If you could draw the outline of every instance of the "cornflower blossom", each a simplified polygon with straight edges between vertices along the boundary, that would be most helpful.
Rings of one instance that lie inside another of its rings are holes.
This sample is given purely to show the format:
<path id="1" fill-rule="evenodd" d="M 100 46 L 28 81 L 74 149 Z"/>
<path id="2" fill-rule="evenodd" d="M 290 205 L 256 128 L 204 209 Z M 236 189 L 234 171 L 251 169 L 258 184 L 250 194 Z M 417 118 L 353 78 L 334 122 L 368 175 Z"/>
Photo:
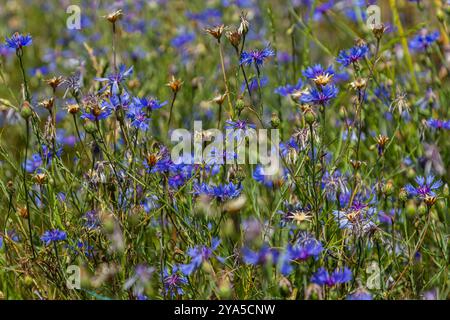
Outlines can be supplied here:
<path id="1" fill-rule="evenodd" d="M 153 111 L 161 108 L 168 103 L 166 102 L 168 101 L 161 102 L 160 101 L 154 98 L 150 97 L 145 97 L 141 98 L 135 97 L 137 98 L 133 98 L 133 101 L 134 105 L 138 107 L 149 111 Z"/>
<path id="2" fill-rule="evenodd" d="M 209 262 L 212 258 L 216 258 L 218 261 L 223 263 L 224 259 L 220 257 L 213 254 L 213 253 L 219 246 L 221 241 L 217 238 L 213 238 L 211 241 L 211 247 L 204 245 L 200 245 L 189 249 L 187 253 L 191 260 L 188 264 L 184 264 L 180 265 L 180 269 L 183 274 L 187 276 L 191 275 L 194 271 L 200 268 L 203 263 Z"/>
<path id="3" fill-rule="evenodd" d="M 367 205 L 367 204 L 354 200 L 352 206 L 343 210 L 334 210 L 333 213 L 336 221 L 341 229 L 348 229 L 353 233 L 358 236 L 363 236 L 372 232 L 376 227 L 375 223 L 373 222 L 373 218 L 376 212 L 376 209 Z"/>
<path id="4" fill-rule="evenodd" d="M 429 119 L 427 122 L 428 126 L 435 129 L 441 129 L 450 130 L 450 121 L 446 120 L 434 119 Z"/>
<path id="5" fill-rule="evenodd" d="M 339 91 L 336 86 L 332 85 L 331 83 L 320 88 L 313 88 L 306 92 L 301 95 L 300 100 L 301 102 L 316 105 L 320 105 L 324 106 L 328 105 L 331 100 L 336 97 Z"/>
<path id="6" fill-rule="evenodd" d="M 235 198 L 240 195 L 242 190 L 242 186 L 234 184 L 231 182 L 227 184 L 220 184 L 216 186 L 214 185 L 209 185 L 205 183 L 199 184 L 195 184 L 193 188 L 194 188 L 194 195 L 204 195 L 212 197 L 218 199 L 219 201 L 223 201 Z"/>
<path id="7" fill-rule="evenodd" d="M 17 32 L 10 37 L 5 37 L 5 45 L 10 48 L 12 49 L 19 50 L 23 48 L 23 47 L 30 46 L 32 43 L 32 38 L 29 34 L 27 35 L 23 35 Z"/>
<path id="8" fill-rule="evenodd" d="M 294 203 L 292 204 L 287 202 L 283 205 L 285 206 L 284 210 L 279 210 L 277 213 L 281 215 L 281 226 L 285 226 L 288 224 L 300 224 L 304 222 L 310 222 L 312 218 L 312 211 L 310 205 L 304 206 L 300 203 Z"/>
<path id="9" fill-rule="evenodd" d="M 346 300 L 371 300 L 373 299 L 371 294 L 365 290 L 361 289 L 358 289 L 357 291 L 347 296 Z"/>
<path id="10" fill-rule="evenodd" d="M 409 41 L 409 46 L 410 48 L 419 52 L 425 51 L 435 42 L 439 39 L 440 35 L 439 31 L 429 32 L 425 29 L 423 29 Z"/>
<path id="11" fill-rule="evenodd" d="M 435 182 L 435 177 L 432 175 L 426 177 L 419 176 L 415 178 L 416 186 L 414 186 L 411 184 L 406 184 L 405 188 L 409 195 L 414 196 L 421 198 L 425 198 L 428 196 L 435 197 L 436 195 L 435 191 L 440 188 L 443 184 L 441 180 L 436 180 Z"/>
<path id="12" fill-rule="evenodd" d="M 83 111 L 80 117 L 82 119 L 87 119 L 95 122 L 101 120 L 108 118 L 111 115 L 112 111 L 106 102 L 103 102 L 103 103 L 102 107 L 98 106 L 97 105 L 92 108 L 89 108 Z"/>
<path id="13" fill-rule="evenodd" d="M 309 236 L 304 236 L 306 237 L 300 238 L 294 245 L 288 244 L 285 254 L 282 258 L 281 269 L 282 274 L 286 276 L 290 274 L 293 270 L 292 262 L 300 262 L 305 261 L 310 258 L 317 259 L 320 254 L 322 253 L 323 249 L 321 242 Z"/>
<path id="14" fill-rule="evenodd" d="M 171 271 L 170 273 L 168 268 L 165 268 L 163 275 L 164 289 L 172 298 L 176 296 L 180 296 L 184 294 L 183 287 L 185 285 L 188 283 L 187 279 L 184 275 L 179 272 L 179 267 L 177 266 L 173 266 Z"/>
<path id="15" fill-rule="evenodd" d="M 300 79 L 298 79 L 298 82 L 294 85 L 288 84 L 284 86 L 281 86 L 275 89 L 274 92 L 275 93 L 285 97 L 293 94 L 298 91 L 300 91 L 303 86 L 303 81 Z"/>
<path id="16" fill-rule="evenodd" d="M 319 268 L 317 272 L 311 277 L 311 282 L 320 285 L 325 285 L 330 287 L 338 284 L 342 284 L 348 282 L 352 280 L 352 273 L 350 269 L 345 267 L 341 269 L 335 269 L 331 274 L 324 268 Z"/>
<path id="17" fill-rule="evenodd" d="M 267 174 L 267 173 L 262 165 L 258 164 L 255 168 L 252 175 L 253 179 L 259 183 L 263 184 L 267 187 L 273 187 L 273 186 L 282 184 L 284 180 L 286 180 L 288 173 L 287 169 L 280 167 L 278 169 L 276 173 L 274 174 Z"/>
<path id="18" fill-rule="evenodd" d="M 295 159 L 297 155 L 300 150 L 300 146 L 298 145 L 297 141 L 298 140 L 293 137 L 289 137 L 291 138 L 288 141 L 284 142 L 280 142 L 280 154 L 285 158 L 287 157 Z"/>
<path id="19" fill-rule="evenodd" d="M 269 262 L 276 265 L 279 257 L 279 253 L 277 249 L 271 248 L 267 245 L 263 245 L 258 251 L 254 251 L 246 247 L 242 248 L 241 253 L 242 251 L 242 256 L 244 263 L 256 266 L 257 265 L 265 265 Z"/>
<path id="20" fill-rule="evenodd" d="M 340 51 L 338 56 L 336 60 L 339 63 L 343 66 L 346 67 L 357 62 L 361 59 L 365 57 L 369 51 L 367 45 L 364 45 L 360 46 L 355 46 L 346 51 L 347 50 L 344 50 Z"/>
<path id="21" fill-rule="evenodd" d="M 130 107 L 127 113 L 127 117 L 131 122 L 131 126 L 132 126 L 144 132 L 148 130 L 149 129 L 149 125 L 150 119 L 147 115 L 147 113 L 141 108 L 135 106 L 131 107 Z"/>
<path id="22" fill-rule="evenodd" d="M 259 50 L 255 50 L 247 52 L 248 51 L 243 51 L 240 58 L 240 65 L 246 65 L 248 66 L 254 64 L 257 70 L 264 64 L 265 60 L 269 58 L 270 57 L 275 55 L 273 50 L 268 46 L 263 49 Z"/>
<path id="23" fill-rule="evenodd" d="M 306 68 L 303 72 L 304 77 L 313 81 L 315 84 L 320 85 L 327 85 L 332 79 L 335 73 L 332 67 L 330 66 L 326 69 L 321 66 L 320 64 L 316 64 L 316 65 Z"/>
<path id="24" fill-rule="evenodd" d="M 120 87 L 119 89 L 120 84 L 128 78 L 133 72 L 133 67 L 131 67 L 127 69 L 125 65 L 119 65 L 119 69 L 117 73 L 113 73 L 109 75 L 106 77 L 95 78 L 96 81 L 102 82 L 106 82 L 106 84 L 102 89 L 101 87 L 100 92 L 104 91 L 108 88 L 110 88 L 113 95 L 118 95 L 120 92 Z"/>
<path id="25" fill-rule="evenodd" d="M 349 189 L 347 183 L 347 177 L 341 174 L 340 170 L 335 170 L 332 174 L 327 170 L 324 174 L 322 178 L 322 189 L 324 189 L 328 199 L 332 200 L 336 200 L 337 193 L 342 194 L 348 193 Z"/>
<path id="26" fill-rule="evenodd" d="M 100 220 L 98 214 L 96 210 L 89 210 L 91 211 L 87 211 L 83 216 L 84 221 L 85 219 L 84 225 L 86 228 L 92 230 L 98 228 L 100 225 Z"/>
<path id="27" fill-rule="evenodd" d="M 49 230 L 44 233 L 40 238 L 43 243 L 47 246 L 51 244 L 51 243 L 55 243 L 61 241 L 63 241 L 67 239 L 67 235 L 66 232 L 56 229 L 52 230 Z"/>

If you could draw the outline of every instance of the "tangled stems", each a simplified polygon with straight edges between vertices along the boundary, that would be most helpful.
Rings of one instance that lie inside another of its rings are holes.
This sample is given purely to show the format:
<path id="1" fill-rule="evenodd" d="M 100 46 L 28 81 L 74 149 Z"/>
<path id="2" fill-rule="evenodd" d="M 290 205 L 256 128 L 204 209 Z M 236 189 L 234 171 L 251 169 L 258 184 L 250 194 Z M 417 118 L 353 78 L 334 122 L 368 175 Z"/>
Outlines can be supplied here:
<path id="1" fill-rule="evenodd" d="M 177 91 L 173 91 L 173 94 L 170 107 L 169 116 L 167 124 L 168 127 L 170 127 L 170 123 L 171 123 L 173 107 L 177 96 Z"/>
<path id="2" fill-rule="evenodd" d="M 219 51 L 221 66 L 225 86 L 226 90 L 227 101 L 228 101 L 230 117 L 233 118 L 234 118 L 234 111 L 232 105 L 230 96 L 230 92 L 228 84 L 228 82 L 225 69 L 223 54 L 223 48 L 219 38 L 218 43 L 219 47 Z"/>
<path id="3" fill-rule="evenodd" d="M 26 142 L 24 158 L 23 171 L 23 180 L 25 195 L 25 199 L 27 215 L 27 219 L 29 235 L 29 239 L 33 254 L 33 257 L 36 258 L 36 254 L 34 246 L 32 232 L 31 215 L 31 211 L 29 207 L 29 201 L 28 197 L 29 197 L 27 181 L 26 163 L 28 155 L 29 141 L 30 132 L 29 127 L 29 121 L 30 120 L 26 119 Z"/>

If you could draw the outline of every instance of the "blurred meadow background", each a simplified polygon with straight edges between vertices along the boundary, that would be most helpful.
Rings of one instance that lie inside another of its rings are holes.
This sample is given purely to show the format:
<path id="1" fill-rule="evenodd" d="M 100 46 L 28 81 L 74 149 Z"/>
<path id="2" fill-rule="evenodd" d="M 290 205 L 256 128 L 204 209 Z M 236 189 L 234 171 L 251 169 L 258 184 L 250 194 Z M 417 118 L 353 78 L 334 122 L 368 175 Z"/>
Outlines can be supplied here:
<path id="1" fill-rule="evenodd" d="M 10 299 L 449 299 L 449 223 L 450 47 L 449 40 L 450 2 L 445 0 L 416 1 L 302 0 L 280 1 L 233 0 L 211 1 L 82 1 L 0 0 L 0 298 Z M 183 128 L 207 141 L 208 132 L 194 132 L 194 120 L 202 121 L 203 129 L 278 129 L 282 141 L 279 146 L 280 167 L 276 175 L 265 175 L 261 164 L 175 164 L 170 157 L 172 129 Z M 378 6 L 380 15 L 370 26 L 369 5 Z"/>

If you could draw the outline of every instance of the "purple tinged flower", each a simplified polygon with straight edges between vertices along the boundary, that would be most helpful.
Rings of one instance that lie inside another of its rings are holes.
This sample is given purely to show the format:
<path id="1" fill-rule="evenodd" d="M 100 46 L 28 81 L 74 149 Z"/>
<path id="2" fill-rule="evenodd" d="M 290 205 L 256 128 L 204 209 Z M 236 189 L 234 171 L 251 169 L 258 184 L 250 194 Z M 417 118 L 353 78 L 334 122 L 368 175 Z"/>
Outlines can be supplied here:
<path id="1" fill-rule="evenodd" d="M 242 248 L 242 256 L 245 263 L 256 266 L 257 265 L 265 265 L 269 262 L 273 264 L 276 264 L 278 260 L 279 254 L 278 250 L 274 248 L 270 248 L 266 244 L 257 251 L 253 251 L 246 247 Z"/>
<path id="2" fill-rule="evenodd" d="M 278 94 L 282 96 L 288 96 L 296 92 L 296 91 L 300 91 L 303 85 L 303 81 L 300 79 L 299 78 L 297 84 L 293 85 L 288 84 L 284 86 L 281 86 L 275 89 L 274 93 Z"/>
<path id="3" fill-rule="evenodd" d="M 174 266 L 169 274 L 169 269 L 166 268 L 164 271 L 164 285 L 165 291 L 169 293 L 169 294 L 172 298 L 176 296 L 176 295 L 180 296 L 184 294 L 183 288 L 182 287 L 188 283 L 187 279 L 184 275 L 179 272 L 179 268 L 178 266 Z"/>
<path id="4" fill-rule="evenodd" d="M 298 153 L 300 151 L 300 147 L 297 141 L 294 137 L 290 137 L 290 139 L 286 142 L 280 142 L 280 152 L 283 157 L 286 157 L 290 155 L 294 155 Z"/>
<path id="5" fill-rule="evenodd" d="M 433 128 L 436 129 L 441 129 L 450 130 L 450 121 L 448 121 L 437 119 L 429 119 L 427 122 L 428 126 Z"/>
<path id="6" fill-rule="evenodd" d="M 221 241 L 217 238 L 213 238 L 211 241 L 211 247 L 204 245 L 195 246 L 194 248 L 190 248 L 187 253 L 191 257 L 191 261 L 187 264 L 180 265 L 180 270 L 184 275 L 188 276 L 196 270 L 201 267 L 204 262 L 208 262 L 210 259 L 214 257 L 221 262 L 223 262 L 223 258 L 214 255 L 213 253 L 218 247 Z"/>
<path id="7" fill-rule="evenodd" d="M 264 61 L 268 58 L 275 55 L 273 50 L 268 46 L 261 50 L 255 50 L 248 52 L 246 51 L 242 52 L 240 59 L 240 64 L 243 65 L 248 65 L 254 64 L 259 71 L 259 67 L 263 65 Z"/>
<path id="8" fill-rule="evenodd" d="M 5 40 L 5 45 L 10 48 L 13 49 L 19 50 L 21 49 L 32 44 L 32 38 L 29 34 L 27 35 L 23 35 L 16 32 L 10 38 L 6 37 Z"/>
<path id="9" fill-rule="evenodd" d="M 421 198 L 424 198 L 428 196 L 435 196 L 435 190 L 439 189 L 442 185 L 443 184 L 441 180 L 438 180 L 434 181 L 435 177 L 431 175 L 426 177 L 419 176 L 415 179 L 417 186 L 414 186 L 410 184 L 406 185 L 405 188 L 408 193 L 409 194 L 413 196 L 417 196 Z"/>
<path id="10" fill-rule="evenodd" d="M 97 121 L 102 120 L 107 118 L 111 115 L 112 111 L 109 107 L 105 106 L 99 107 L 97 106 L 93 108 L 92 109 L 83 111 L 80 117 L 82 119 L 88 119 L 92 121 Z"/>
<path id="11" fill-rule="evenodd" d="M 149 129 L 149 125 L 150 119 L 145 111 L 139 107 L 133 106 L 128 110 L 127 114 L 127 118 L 130 119 L 131 123 L 132 126 L 144 132 L 148 130 Z"/>
<path id="12" fill-rule="evenodd" d="M 119 85 L 128 77 L 133 73 L 133 67 L 126 69 L 126 66 L 122 64 L 121 66 L 120 64 L 119 70 L 117 73 L 113 73 L 107 76 L 108 77 L 95 78 L 96 81 L 102 82 L 106 82 L 106 85 L 100 90 L 101 92 L 108 88 L 109 87 L 111 88 L 111 92 L 114 96 L 115 95 L 119 94 L 120 90 L 119 89 Z"/>
<path id="13" fill-rule="evenodd" d="M 336 97 L 339 91 L 338 91 L 337 87 L 331 84 L 323 86 L 324 87 L 318 88 L 314 88 L 310 90 L 310 91 L 303 94 L 300 99 L 302 103 L 309 103 L 315 105 L 320 105 L 325 106 L 329 104 L 330 100 Z"/>
<path id="14" fill-rule="evenodd" d="M 238 120 L 234 121 L 230 120 L 227 120 L 225 125 L 224 128 L 226 129 L 241 130 L 245 131 L 249 129 L 256 129 L 256 125 L 253 124 L 245 120 Z"/>
<path id="15" fill-rule="evenodd" d="M 305 70 L 303 71 L 303 75 L 308 79 L 312 80 L 317 84 L 321 85 L 325 85 L 329 83 L 334 75 L 335 73 L 331 66 L 330 66 L 326 69 L 321 66 L 320 64 L 316 64 L 315 66 L 309 67 Z"/>
<path id="16" fill-rule="evenodd" d="M 100 225 L 100 220 L 96 211 L 97 210 L 89 210 L 91 211 L 87 211 L 84 215 L 83 218 L 85 221 L 84 226 L 89 229 L 95 229 L 99 227 Z"/>
<path id="17" fill-rule="evenodd" d="M 317 272 L 312 275 L 311 282 L 320 285 L 325 285 L 330 287 L 338 284 L 342 284 L 348 282 L 352 280 L 352 273 L 350 269 L 346 267 L 342 269 L 335 269 L 330 275 L 325 268 L 319 268 Z"/>
<path id="18" fill-rule="evenodd" d="M 144 97 L 142 98 L 134 98 L 133 101 L 134 105 L 140 108 L 145 109 L 151 111 L 162 108 L 163 106 L 167 104 L 167 101 L 161 102 L 160 103 L 157 99 L 150 97 Z"/>
<path id="19" fill-rule="evenodd" d="M 414 50 L 419 51 L 424 51 L 439 39 L 440 35 L 439 31 L 435 31 L 430 33 L 425 29 L 423 29 L 409 41 L 409 47 Z"/>
<path id="20" fill-rule="evenodd" d="M 53 242 L 63 241 L 67 239 L 67 236 L 65 232 L 57 229 L 53 229 L 55 230 L 50 230 L 45 232 L 40 238 L 43 243 L 47 246 Z"/>
<path id="21" fill-rule="evenodd" d="M 365 57 L 368 52 L 369 51 L 367 46 L 365 45 L 361 45 L 363 46 L 355 46 L 348 50 L 341 50 L 336 60 L 339 63 L 346 67 L 357 62 L 358 61 L 362 58 Z"/>
<path id="22" fill-rule="evenodd" d="M 229 184 L 220 184 L 216 186 L 212 185 L 209 185 L 205 183 L 200 184 L 196 184 L 193 186 L 195 195 L 205 195 L 216 198 L 220 201 L 223 201 L 235 198 L 241 194 L 242 188 L 241 186 L 233 184 L 231 181 Z"/>
<path id="23" fill-rule="evenodd" d="M 369 292 L 360 289 L 355 292 L 347 296 L 346 300 L 371 300 L 373 299 L 371 294 Z"/>

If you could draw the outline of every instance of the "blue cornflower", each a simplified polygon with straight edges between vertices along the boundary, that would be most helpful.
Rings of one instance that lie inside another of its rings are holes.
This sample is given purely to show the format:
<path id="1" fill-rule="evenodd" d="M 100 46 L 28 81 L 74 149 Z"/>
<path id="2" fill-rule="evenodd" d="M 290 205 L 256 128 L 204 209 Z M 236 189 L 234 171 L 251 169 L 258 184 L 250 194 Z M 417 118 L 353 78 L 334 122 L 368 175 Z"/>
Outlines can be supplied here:
<path id="1" fill-rule="evenodd" d="M 45 245 L 48 245 L 52 243 L 53 242 L 63 241 L 66 240 L 67 237 L 66 232 L 56 229 L 52 230 L 49 230 L 44 233 L 40 238 L 42 242 L 44 242 Z"/>
<path id="2" fill-rule="evenodd" d="M 435 42 L 439 39 L 440 35 L 439 31 L 435 31 L 430 33 L 425 29 L 423 29 L 409 41 L 409 47 L 414 50 L 419 51 L 423 51 L 425 50 Z"/>
<path id="3" fill-rule="evenodd" d="M 160 103 L 157 99 L 150 97 L 148 97 L 138 98 L 137 97 L 133 99 L 134 104 L 139 107 L 151 111 L 162 108 L 163 106 L 167 104 L 167 101 L 161 102 Z"/>
<path id="4" fill-rule="evenodd" d="M 256 266 L 257 265 L 264 265 L 269 262 L 276 264 L 278 260 L 279 254 L 278 250 L 274 248 L 270 248 L 269 246 L 265 245 L 257 251 L 253 251 L 246 247 L 242 248 L 242 256 L 245 263 Z"/>
<path id="5" fill-rule="evenodd" d="M 342 284 L 348 282 L 352 280 L 352 273 L 350 269 L 346 267 L 342 269 L 335 269 L 330 275 L 325 268 L 319 268 L 317 272 L 312 276 L 311 281 L 316 284 L 321 285 L 333 286 L 337 284 Z"/>
<path id="6" fill-rule="evenodd" d="M 287 169 L 283 168 L 280 165 L 275 173 L 269 172 L 267 171 L 263 165 L 259 164 L 255 167 L 255 168 L 252 175 L 253 179 L 259 183 L 263 184 L 267 187 L 280 186 L 287 177 L 288 172 Z"/>
<path id="7" fill-rule="evenodd" d="M 298 79 L 298 82 L 294 85 L 286 84 L 288 85 L 282 86 L 281 86 L 275 89 L 274 93 L 278 94 L 282 96 L 288 96 L 296 92 L 296 91 L 300 91 L 303 85 L 303 81 L 300 79 Z"/>
<path id="8" fill-rule="evenodd" d="M 85 220 L 84 226 L 89 229 L 95 229 L 99 227 L 100 225 L 100 220 L 99 218 L 96 210 L 89 210 L 91 211 L 87 211 L 83 216 L 84 221 Z"/>
<path id="9" fill-rule="evenodd" d="M 273 50 L 268 46 L 261 50 L 255 50 L 248 52 L 246 51 L 242 52 L 240 59 L 240 64 L 243 65 L 249 65 L 254 64 L 258 71 L 259 67 L 263 65 L 264 61 L 268 58 L 275 55 Z"/>
<path id="10" fill-rule="evenodd" d="M 183 274 L 189 276 L 193 272 L 199 268 L 200 268 L 203 263 L 208 261 L 214 257 L 223 263 L 223 258 L 217 256 L 212 253 L 219 247 L 221 241 L 217 238 L 213 238 L 211 241 L 211 247 L 205 246 L 206 245 L 195 246 L 194 248 L 190 248 L 187 253 L 191 258 L 190 263 L 181 265 L 180 269 Z"/>
<path id="11" fill-rule="evenodd" d="M 209 185 L 205 183 L 199 184 L 195 184 L 193 188 L 194 188 L 194 195 L 205 195 L 216 198 L 220 201 L 224 201 L 238 197 L 242 193 L 242 188 L 240 185 L 236 185 L 231 182 L 228 184 L 220 184 L 216 186 L 212 185 Z"/>
<path id="12" fill-rule="evenodd" d="M 92 121 L 97 121 L 102 120 L 107 118 L 111 115 L 112 111 L 112 109 L 108 106 L 106 102 L 102 103 L 102 107 L 96 105 L 92 108 L 86 109 L 88 110 L 83 111 L 80 117 L 82 119 L 88 119 Z"/>
<path id="13" fill-rule="evenodd" d="M 347 296 L 346 300 L 372 300 L 372 295 L 368 292 L 364 290 L 360 289 L 357 290 L 357 291 Z"/>
<path id="14" fill-rule="evenodd" d="M 25 168 L 28 173 L 32 173 L 36 171 L 37 169 L 43 165 L 43 161 L 41 155 L 38 153 L 31 155 L 31 159 L 27 159 L 25 163 Z"/>
<path id="15" fill-rule="evenodd" d="M 339 63 L 346 67 L 350 65 L 355 63 L 362 58 L 365 57 L 368 52 L 369 51 L 367 46 L 365 45 L 361 45 L 363 46 L 355 46 L 348 50 L 341 50 L 336 60 Z"/>
<path id="16" fill-rule="evenodd" d="M 332 211 L 336 221 L 341 229 L 347 229 L 351 231 L 358 236 L 362 236 L 373 231 L 376 227 L 375 223 L 372 221 L 377 209 L 370 207 L 365 203 L 354 200 L 352 206 L 342 211 L 338 210 Z"/>
<path id="17" fill-rule="evenodd" d="M 323 250 L 323 246 L 322 246 L 321 242 L 311 237 L 307 237 L 293 245 L 288 245 L 288 249 L 287 249 L 290 260 L 301 261 L 306 260 L 311 257 L 317 258 Z"/>
<path id="18" fill-rule="evenodd" d="M 28 46 L 32 44 L 32 38 L 29 34 L 27 35 L 23 35 L 16 32 L 10 38 L 6 37 L 5 42 L 6 46 L 12 49 L 16 49 L 17 50 L 22 49 L 22 47 Z"/>
<path id="19" fill-rule="evenodd" d="M 435 190 L 439 189 L 442 185 L 443 184 L 441 180 L 438 180 L 434 181 L 435 177 L 431 175 L 426 177 L 418 176 L 415 180 L 418 186 L 414 186 L 410 184 L 406 185 L 405 188 L 408 193 L 409 194 L 413 196 L 417 196 L 421 198 L 426 198 L 424 197 L 430 196 L 434 197 L 436 194 L 435 195 Z"/>
<path id="20" fill-rule="evenodd" d="M 109 87 L 111 88 L 111 92 L 114 96 L 115 95 L 119 94 L 119 86 L 121 82 L 122 82 L 129 76 L 133 73 L 133 67 L 126 69 L 126 66 L 122 64 L 123 65 L 120 65 L 118 73 L 113 73 L 107 76 L 108 77 L 95 78 L 96 81 L 105 82 L 106 82 L 106 85 L 100 90 L 101 92 L 108 88 Z"/>
<path id="21" fill-rule="evenodd" d="M 254 76 L 248 79 L 248 87 L 251 92 L 257 91 L 258 87 L 264 88 L 268 83 L 269 81 L 268 77 L 264 76 L 261 77 L 258 83 L 258 77 Z M 246 89 L 246 83 L 244 80 L 241 85 L 241 92 L 244 92 Z"/>
<path id="22" fill-rule="evenodd" d="M 307 69 L 303 71 L 303 75 L 308 79 L 312 80 L 315 83 L 319 85 L 324 85 L 328 84 L 331 80 L 335 73 L 332 67 L 330 66 L 326 69 L 321 66 L 320 64 L 316 64 L 316 65 L 307 68 Z"/>
<path id="23" fill-rule="evenodd" d="M 168 292 L 171 297 L 175 297 L 176 295 L 180 296 L 184 294 L 182 287 L 188 283 L 187 279 L 184 275 L 179 272 L 178 273 L 179 269 L 178 266 L 173 266 L 171 273 L 169 273 L 169 269 L 166 268 L 164 271 L 164 285 L 166 292 Z"/>
<path id="24" fill-rule="evenodd" d="M 450 130 L 450 121 L 441 120 L 437 119 L 429 119 L 427 122 L 428 126 L 429 126 L 436 129 L 443 129 Z"/>
<path id="25" fill-rule="evenodd" d="M 302 103 L 309 103 L 315 105 L 320 105 L 324 106 L 328 104 L 330 100 L 336 97 L 339 91 L 338 90 L 336 86 L 329 84 L 331 85 L 326 85 L 320 88 L 321 89 L 316 88 L 312 88 L 310 91 L 303 94 L 300 99 Z"/>
<path id="26" fill-rule="evenodd" d="M 336 193 L 345 194 L 349 192 L 347 181 L 347 177 L 341 174 L 340 170 L 335 170 L 332 174 L 327 170 L 323 176 L 322 181 L 322 189 L 324 189 L 328 199 L 333 201 L 336 200 Z"/>
<path id="27" fill-rule="evenodd" d="M 290 137 L 288 141 L 284 142 L 280 142 L 280 154 L 284 157 L 286 157 L 290 155 L 294 156 L 300 151 L 300 147 L 297 141 L 294 137 Z"/>
<path id="28" fill-rule="evenodd" d="M 181 33 L 173 38 L 172 39 L 170 42 L 172 46 L 178 48 L 182 48 L 189 43 L 195 40 L 195 34 L 190 32 L 186 32 L 185 30 L 181 30 Z"/>
<path id="29" fill-rule="evenodd" d="M 249 122 L 245 120 L 239 120 L 233 121 L 231 120 L 227 120 L 225 125 L 224 128 L 226 129 L 243 130 L 245 131 L 249 129 L 256 129 L 256 125 L 252 124 Z"/>
<path id="30" fill-rule="evenodd" d="M 149 126 L 150 118 L 148 118 L 146 112 L 142 109 L 138 107 L 134 106 L 128 110 L 127 114 L 127 118 L 129 118 L 131 122 L 131 125 L 144 132 L 148 130 Z"/>

